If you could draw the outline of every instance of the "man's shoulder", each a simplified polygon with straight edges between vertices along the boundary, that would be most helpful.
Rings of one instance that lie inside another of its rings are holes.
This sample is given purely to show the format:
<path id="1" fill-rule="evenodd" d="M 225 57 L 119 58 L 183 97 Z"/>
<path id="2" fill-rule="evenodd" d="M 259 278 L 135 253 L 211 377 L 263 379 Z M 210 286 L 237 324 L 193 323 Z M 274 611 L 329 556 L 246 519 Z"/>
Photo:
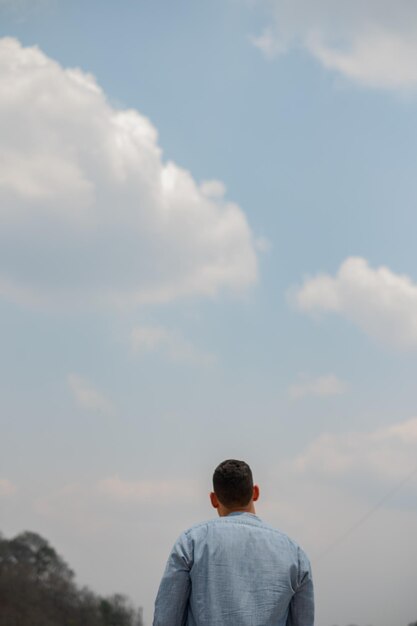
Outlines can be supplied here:
<path id="1" fill-rule="evenodd" d="M 199 522 L 186 529 L 183 534 L 187 539 L 192 539 L 197 537 L 201 537 L 210 533 L 210 531 L 222 531 L 233 527 L 237 529 L 242 528 L 254 529 L 256 532 L 267 533 L 279 540 L 289 544 L 296 549 L 299 548 L 298 544 L 284 532 L 279 529 L 274 527 L 267 523 L 257 516 L 252 514 L 234 515 L 233 514 L 224 517 L 220 517 Z"/>
<path id="2" fill-rule="evenodd" d="M 254 515 L 231 515 L 208 520 L 197 523 L 185 530 L 177 540 L 174 550 L 185 558 L 190 565 L 199 559 L 204 558 L 204 554 L 218 546 L 237 546 L 236 542 L 242 541 L 254 551 L 257 555 L 262 554 L 267 555 L 271 558 L 279 558 L 280 562 L 288 563 L 295 566 L 295 571 L 310 571 L 310 563 L 308 557 L 299 544 L 282 531 L 270 525 Z"/>

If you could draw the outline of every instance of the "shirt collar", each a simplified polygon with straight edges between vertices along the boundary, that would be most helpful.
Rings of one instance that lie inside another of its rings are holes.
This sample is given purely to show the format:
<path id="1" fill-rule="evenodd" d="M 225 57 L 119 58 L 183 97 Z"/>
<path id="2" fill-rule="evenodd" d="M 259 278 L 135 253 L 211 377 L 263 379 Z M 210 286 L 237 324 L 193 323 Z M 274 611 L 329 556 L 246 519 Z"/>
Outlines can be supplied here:
<path id="1" fill-rule="evenodd" d="M 230 513 L 225 517 L 240 516 L 245 515 L 259 520 L 260 518 L 256 515 L 252 513 L 244 511 L 234 511 Z"/>

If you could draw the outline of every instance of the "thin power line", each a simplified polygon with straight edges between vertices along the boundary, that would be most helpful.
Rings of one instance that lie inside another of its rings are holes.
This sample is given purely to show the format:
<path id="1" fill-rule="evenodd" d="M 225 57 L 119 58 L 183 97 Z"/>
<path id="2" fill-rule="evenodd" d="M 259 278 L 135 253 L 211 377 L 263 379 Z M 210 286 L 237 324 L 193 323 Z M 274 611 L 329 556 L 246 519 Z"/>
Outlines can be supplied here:
<path id="1" fill-rule="evenodd" d="M 385 494 L 381 499 L 346 530 L 334 540 L 323 550 L 316 557 L 315 562 L 319 561 L 341 543 L 359 527 L 364 523 L 388 500 L 404 486 L 417 472 L 417 466 L 398 483 Z"/>

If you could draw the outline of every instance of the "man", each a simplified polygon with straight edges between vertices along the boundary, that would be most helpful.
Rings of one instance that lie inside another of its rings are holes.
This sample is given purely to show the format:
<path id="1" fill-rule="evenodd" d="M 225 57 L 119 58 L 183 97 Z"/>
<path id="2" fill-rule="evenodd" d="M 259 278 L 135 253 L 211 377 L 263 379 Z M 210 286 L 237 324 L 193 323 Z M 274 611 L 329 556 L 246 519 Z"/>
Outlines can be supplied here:
<path id="1" fill-rule="evenodd" d="M 211 505 L 217 509 L 219 518 L 195 525 L 179 537 L 172 550 L 161 582 L 156 601 L 153 626 L 314 626 L 314 606 L 313 587 L 309 560 L 300 547 L 286 535 L 262 522 L 256 515 L 254 503 L 259 498 L 259 487 L 253 484 L 251 469 L 244 461 L 226 460 L 217 467 L 213 476 L 213 491 L 210 495 Z"/>

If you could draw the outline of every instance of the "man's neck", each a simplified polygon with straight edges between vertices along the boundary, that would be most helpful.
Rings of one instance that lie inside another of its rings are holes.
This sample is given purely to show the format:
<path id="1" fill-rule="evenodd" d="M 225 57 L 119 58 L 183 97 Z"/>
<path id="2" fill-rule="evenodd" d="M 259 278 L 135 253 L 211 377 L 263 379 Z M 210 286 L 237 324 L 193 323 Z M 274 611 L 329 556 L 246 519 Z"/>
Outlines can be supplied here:
<path id="1" fill-rule="evenodd" d="M 221 517 L 230 515 L 232 513 L 247 513 L 256 514 L 255 507 L 253 501 L 251 501 L 247 506 L 243 507 L 237 507 L 229 508 L 222 505 L 218 507 L 218 513 Z"/>

